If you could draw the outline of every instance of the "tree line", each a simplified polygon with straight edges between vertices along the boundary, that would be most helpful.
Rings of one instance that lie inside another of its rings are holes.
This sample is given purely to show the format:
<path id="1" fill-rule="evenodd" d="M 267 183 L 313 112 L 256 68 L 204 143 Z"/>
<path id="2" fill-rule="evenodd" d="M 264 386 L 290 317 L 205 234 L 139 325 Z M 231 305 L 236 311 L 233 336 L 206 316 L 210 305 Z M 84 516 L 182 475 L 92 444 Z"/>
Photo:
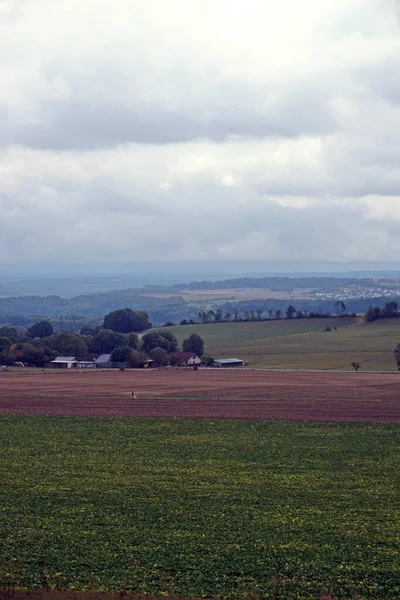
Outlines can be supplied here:
<path id="1" fill-rule="evenodd" d="M 35 366 L 43 366 L 59 356 L 73 356 L 79 361 L 96 354 L 111 354 L 111 361 L 133 367 L 143 367 L 150 358 L 157 367 L 169 363 L 168 353 L 178 351 L 179 347 L 176 337 L 168 330 L 149 331 L 140 338 L 137 332 L 144 332 L 152 327 L 146 312 L 140 311 L 135 312 L 130 309 L 121 309 L 107 314 L 104 318 L 102 326 L 96 327 L 84 326 L 79 333 L 65 331 L 55 332 L 49 320 L 41 320 L 25 330 L 7 326 L 0 327 L 0 364 L 9 365 L 18 362 Z M 199 335 L 193 334 L 183 341 L 183 351 L 192 353 L 202 357 L 204 353 L 204 342 Z"/>

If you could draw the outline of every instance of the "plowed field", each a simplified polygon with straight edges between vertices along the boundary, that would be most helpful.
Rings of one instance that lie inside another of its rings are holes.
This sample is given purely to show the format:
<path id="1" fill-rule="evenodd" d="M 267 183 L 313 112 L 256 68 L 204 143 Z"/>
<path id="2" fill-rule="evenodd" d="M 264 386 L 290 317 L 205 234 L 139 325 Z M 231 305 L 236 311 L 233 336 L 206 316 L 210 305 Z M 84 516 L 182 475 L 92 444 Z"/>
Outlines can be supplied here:
<path id="1" fill-rule="evenodd" d="M 342 373 L 218 370 L 176 370 L 69 372 L 5 373 L 0 375 L 0 414 L 39 414 L 56 415 L 157 417 L 232 418 L 332 422 L 400 423 L 400 374 Z"/>

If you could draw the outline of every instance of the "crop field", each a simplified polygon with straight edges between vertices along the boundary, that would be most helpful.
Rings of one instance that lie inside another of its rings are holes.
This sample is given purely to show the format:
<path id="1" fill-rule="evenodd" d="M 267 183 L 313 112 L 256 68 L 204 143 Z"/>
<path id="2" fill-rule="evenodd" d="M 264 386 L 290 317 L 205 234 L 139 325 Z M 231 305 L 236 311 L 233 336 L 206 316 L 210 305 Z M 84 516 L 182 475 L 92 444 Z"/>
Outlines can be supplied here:
<path id="1" fill-rule="evenodd" d="M 323 598 L 394 599 L 400 597 L 400 528 L 399 465 L 400 433 L 399 426 L 288 423 L 259 421 L 206 420 L 101 419 L 70 417 L 7 415 L 1 417 L 1 514 L 0 561 L 2 589 L 14 587 L 110 591 L 131 591 L 136 594 L 198 598 L 248 598 L 307 599 Z"/>
<path id="2" fill-rule="evenodd" d="M 202 369 L 195 371 L 190 369 L 151 370 L 130 370 L 36 372 L 32 374 L 4 373 L 0 375 L 0 414 L 65 415 L 108 417 L 145 417 L 236 418 L 327 422 L 400 423 L 400 374 L 262 371 L 248 370 Z"/>
<path id="3" fill-rule="evenodd" d="M 382 320 L 367 324 L 355 319 L 333 319 L 309 319 L 255 322 L 249 323 L 228 323 L 177 327 L 170 329 L 180 341 L 195 331 L 205 339 L 206 353 L 216 358 L 236 357 L 247 361 L 250 366 L 263 368 L 302 369 L 351 370 L 352 361 L 360 362 L 364 371 L 396 370 L 396 364 L 393 355 L 393 350 L 400 341 L 400 319 Z M 329 326 L 333 331 L 323 331 Z"/>

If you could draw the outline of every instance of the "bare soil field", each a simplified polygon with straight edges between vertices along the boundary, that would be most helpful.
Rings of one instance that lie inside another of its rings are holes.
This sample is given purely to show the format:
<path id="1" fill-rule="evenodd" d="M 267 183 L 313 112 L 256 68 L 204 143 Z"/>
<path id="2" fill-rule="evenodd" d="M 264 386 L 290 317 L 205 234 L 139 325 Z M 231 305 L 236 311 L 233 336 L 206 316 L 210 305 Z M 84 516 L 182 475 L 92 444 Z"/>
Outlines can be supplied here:
<path id="1" fill-rule="evenodd" d="M 144 370 L 67 372 L 5 373 L 0 375 L 0 414 L 14 414 L 75 415 L 105 417 L 209 418 L 256 419 L 329 422 L 400 423 L 400 375 L 396 374 L 227 370 L 199 370 Z"/>
<path id="2" fill-rule="evenodd" d="M 236 299 L 240 300 L 255 299 L 308 299 L 312 297 L 313 293 L 313 288 L 297 288 L 292 291 L 276 291 L 267 289 L 251 288 L 232 289 L 228 288 L 226 289 L 196 290 L 183 290 L 175 292 L 159 293 L 148 293 L 140 295 L 151 297 L 160 298 L 180 297 L 187 302 L 204 301 L 215 299 Z"/>

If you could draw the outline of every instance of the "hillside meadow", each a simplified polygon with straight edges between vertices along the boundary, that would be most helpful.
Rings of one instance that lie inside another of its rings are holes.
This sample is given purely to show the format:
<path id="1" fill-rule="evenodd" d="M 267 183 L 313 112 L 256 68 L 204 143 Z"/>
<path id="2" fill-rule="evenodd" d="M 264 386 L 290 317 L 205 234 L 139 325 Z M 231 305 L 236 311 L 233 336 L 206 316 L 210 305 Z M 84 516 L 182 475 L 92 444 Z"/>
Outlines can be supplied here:
<path id="1" fill-rule="evenodd" d="M 195 598 L 270 598 L 286 600 L 320 598 L 394 599 L 400 596 L 399 563 L 399 542 L 400 510 L 398 488 L 400 430 L 397 426 L 369 425 L 342 425 L 216 420 L 95 419 L 91 418 L 7 416 L 1 418 L 0 439 L 2 447 L 0 568 L 2 589 L 28 588 L 113 591 L 123 590 L 138 594 Z"/>
<path id="2" fill-rule="evenodd" d="M 400 341 L 400 319 L 384 319 L 365 324 L 360 318 L 332 318 L 325 319 L 300 319 L 273 321 L 261 321 L 182 326 L 168 328 L 180 342 L 194 332 L 202 336 L 205 342 L 205 353 L 216 358 L 236 357 L 247 361 L 250 367 L 271 368 L 349 370 L 353 361 L 360 362 L 363 370 L 373 371 L 388 370 L 392 371 L 397 369 L 393 354 L 393 350 Z M 329 326 L 332 331 L 324 331 Z"/>

